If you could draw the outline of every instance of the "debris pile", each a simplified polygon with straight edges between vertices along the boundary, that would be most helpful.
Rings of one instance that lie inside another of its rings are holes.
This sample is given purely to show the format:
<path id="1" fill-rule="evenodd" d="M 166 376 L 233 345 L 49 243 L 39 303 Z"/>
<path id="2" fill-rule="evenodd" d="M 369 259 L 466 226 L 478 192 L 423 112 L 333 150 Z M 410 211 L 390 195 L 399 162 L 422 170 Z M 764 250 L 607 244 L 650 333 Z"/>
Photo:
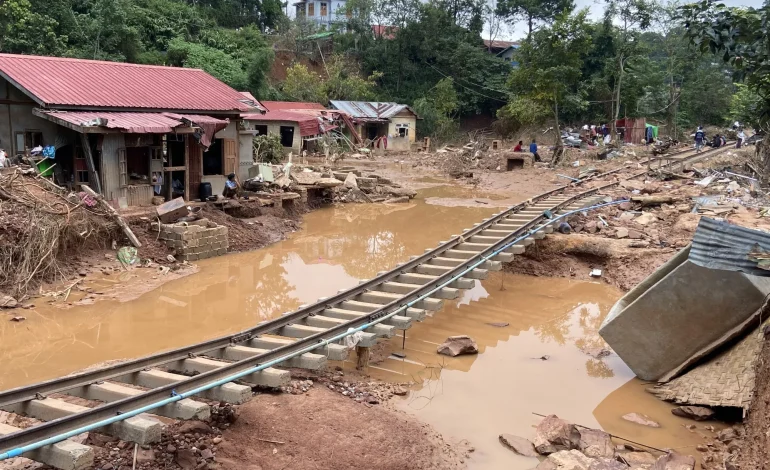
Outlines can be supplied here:
<path id="1" fill-rule="evenodd" d="M 694 457 L 678 453 L 674 451 L 662 452 L 656 449 L 639 447 L 635 444 L 627 443 L 615 443 L 612 435 L 603 431 L 573 424 L 554 415 L 550 415 L 544 418 L 536 428 L 534 440 L 530 441 L 524 438 L 508 434 L 502 434 L 498 437 L 502 445 L 519 455 L 532 458 L 545 457 L 536 467 L 537 470 L 625 470 L 637 469 L 676 470 L 694 470 L 696 462 Z"/>
<path id="2" fill-rule="evenodd" d="M 34 169 L 23 170 L 17 168 L 13 171 L 0 174 L 0 284 L 9 290 L 5 293 L 18 298 L 26 296 L 27 292 L 41 283 L 65 277 L 70 261 L 71 252 L 89 246 L 98 247 L 106 245 L 107 241 L 116 238 L 118 226 L 110 213 L 87 193 L 70 192 L 37 175 Z"/>
<path id="3" fill-rule="evenodd" d="M 389 179 L 376 174 L 368 174 L 364 176 L 361 171 L 350 167 L 343 167 L 336 169 L 307 166 L 299 169 L 293 169 L 290 174 L 291 182 L 285 182 L 286 187 L 298 192 L 319 191 L 323 200 L 328 202 L 353 203 L 374 203 L 378 202 L 393 203 L 405 203 L 416 196 L 416 191 L 402 187 Z"/>

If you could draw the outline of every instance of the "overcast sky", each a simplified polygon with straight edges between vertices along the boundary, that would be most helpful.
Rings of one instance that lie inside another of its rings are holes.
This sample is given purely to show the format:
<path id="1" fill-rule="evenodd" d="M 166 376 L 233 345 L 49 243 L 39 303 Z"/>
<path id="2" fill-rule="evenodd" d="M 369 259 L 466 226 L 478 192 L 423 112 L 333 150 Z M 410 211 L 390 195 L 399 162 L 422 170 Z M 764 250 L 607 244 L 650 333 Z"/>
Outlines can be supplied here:
<path id="1" fill-rule="evenodd" d="M 602 18 L 604 11 L 605 0 L 574 0 L 578 9 L 585 8 L 589 8 L 589 18 L 596 20 Z M 524 23 L 516 25 L 512 28 L 509 27 L 507 31 L 501 31 L 500 35 L 495 39 L 504 40 L 514 40 L 521 39 L 526 33 L 526 26 Z M 721 0 L 721 2 L 728 6 L 738 6 L 759 7 L 763 5 L 763 0 Z M 488 40 L 489 36 L 488 31 L 484 31 L 484 38 Z M 682 3 L 688 3 L 683 1 Z"/>

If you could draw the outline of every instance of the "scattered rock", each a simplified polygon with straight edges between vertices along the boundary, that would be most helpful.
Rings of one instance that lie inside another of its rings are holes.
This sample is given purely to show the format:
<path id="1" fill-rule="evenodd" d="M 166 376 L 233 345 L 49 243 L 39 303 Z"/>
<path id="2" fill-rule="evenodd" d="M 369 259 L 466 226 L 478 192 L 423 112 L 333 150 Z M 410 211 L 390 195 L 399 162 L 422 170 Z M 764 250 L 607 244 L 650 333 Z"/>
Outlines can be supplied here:
<path id="1" fill-rule="evenodd" d="M 631 210 L 633 207 L 632 203 L 630 202 L 624 202 L 618 205 L 618 206 L 620 210 L 627 211 Z"/>
<path id="2" fill-rule="evenodd" d="M 737 432 L 732 428 L 727 428 L 722 430 L 718 433 L 716 439 L 726 444 L 731 442 L 739 437 Z"/>
<path id="3" fill-rule="evenodd" d="M 620 239 L 629 237 L 629 231 L 627 228 L 621 227 L 616 230 L 616 238 Z"/>
<path id="4" fill-rule="evenodd" d="M 628 466 L 613 458 L 598 458 L 590 465 L 589 470 L 629 470 Z"/>
<path id="5" fill-rule="evenodd" d="M 86 270 L 82 269 L 78 271 L 78 275 L 82 277 L 86 277 L 88 274 L 88 272 Z"/>
<path id="6" fill-rule="evenodd" d="M 201 454 L 201 458 L 205 460 L 213 459 L 214 457 L 213 453 L 210 449 L 206 448 L 207 449 L 202 450 Z"/>
<path id="7" fill-rule="evenodd" d="M 700 406 L 680 406 L 671 410 L 671 412 L 676 416 L 688 418 L 698 421 L 702 421 L 707 420 L 713 417 L 714 411 L 709 408 Z"/>
<path id="8" fill-rule="evenodd" d="M 579 450 L 583 452 L 586 456 L 594 458 L 603 457 L 612 458 L 615 454 L 614 445 L 609 434 L 601 430 L 589 429 L 582 429 L 579 431 L 580 437 L 579 446 Z"/>
<path id="9" fill-rule="evenodd" d="M 323 188 L 330 188 L 339 186 L 343 184 L 343 182 L 335 178 L 321 178 L 315 182 L 315 184 Z"/>
<path id="10" fill-rule="evenodd" d="M 210 434 L 214 432 L 210 426 L 206 423 L 201 421 L 186 421 L 181 424 L 177 431 L 180 434 L 195 433 L 199 433 Z"/>
<path id="11" fill-rule="evenodd" d="M 10 321 L 16 322 L 20 322 L 26 320 L 26 317 L 22 316 L 15 316 L 11 318 Z"/>
<path id="12" fill-rule="evenodd" d="M 344 182 L 344 186 L 350 189 L 358 189 L 358 187 L 356 175 L 351 172 L 347 176 Z"/>
<path id="13" fill-rule="evenodd" d="M 495 327 L 501 328 L 509 326 L 509 323 L 507 322 L 489 322 L 486 324 Z"/>
<path id="14" fill-rule="evenodd" d="M 656 463 L 656 458 L 648 452 L 640 451 L 631 452 L 620 454 L 618 457 L 619 460 L 633 468 L 649 468 Z"/>
<path id="15" fill-rule="evenodd" d="M 534 441 L 535 448 L 537 452 L 543 455 L 548 455 L 563 450 L 570 450 L 579 448 L 580 438 L 580 434 L 575 426 L 565 420 L 559 418 L 555 415 L 549 415 L 538 424 Z"/>
<path id="16" fill-rule="evenodd" d="M 137 463 L 142 463 L 151 462 L 155 460 L 155 454 L 153 450 L 149 449 L 150 450 L 144 449 L 139 449 L 136 455 L 136 459 Z"/>
<path id="17" fill-rule="evenodd" d="M 535 468 L 539 470 L 545 469 L 550 470 L 589 470 L 595 460 L 576 450 L 563 450 L 549 455 L 547 459 Z"/>
<path id="18" fill-rule="evenodd" d="M 212 440 L 212 444 L 216 445 L 220 444 L 223 440 L 224 439 L 220 437 L 216 437 Z"/>
<path id="19" fill-rule="evenodd" d="M 445 355 L 452 356 L 452 357 L 465 354 L 478 354 L 478 347 L 475 341 L 467 335 L 461 335 L 459 336 L 451 336 L 442 344 L 437 349 L 437 353 Z"/>
<path id="20" fill-rule="evenodd" d="M 655 428 L 659 428 L 660 424 L 653 420 L 649 417 L 645 415 L 637 413 L 629 413 L 621 417 L 628 421 L 638 424 L 646 426 Z"/>
<path id="21" fill-rule="evenodd" d="M 658 217 L 654 214 L 650 212 L 646 212 L 633 220 L 637 223 L 641 225 L 645 226 L 651 223 L 658 221 Z"/>
<path id="22" fill-rule="evenodd" d="M 599 359 L 610 356 L 612 353 L 611 349 L 605 348 L 591 347 L 581 348 L 582 352 L 596 359 Z"/>
<path id="23" fill-rule="evenodd" d="M 397 396 L 405 396 L 408 394 L 408 390 L 406 388 L 399 386 L 398 386 L 393 389 L 393 394 Z"/>
<path id="24" fill-rule="evenodd" d="M 630 212 L 624 212 L 619 216 L 619 220 L 624 221 L 629 221 L 633 220 L 635 216 L 634 213 Z"/>
<path id="25" fill-rule="evenodd" d="M 400 197 L 396 197 L 390 198 L 384 201 L 386 203 L 407 203 L 411 200 L 408 196 L 398 196 Z"/>
<path id="26" fill-rule="evenodd" d="M 528 457 L 538 457 L 539 454 L 536 451 L 533 443 L 526 439 L 509 434 L 500 434 L 499 439 L 500 443 L 517 454 Z"/>
<path id="27" fill-rule="evenodd" d="M 166 447 L 166 452 L 169 453 L 173 453 L 177 450 L 175 446 L 171 444 L 168 444 L 167 449 Z"/>
<path id="28" fill-rule="evenodd" d="M 694 457 L 689 455 L 683 455 L 672 451 L 667 454 L 660 457 L 651 468 L 651 470 L 694 470 L 696 461 Z"/>
<path id="29" fill-rule="evenodd" d="M 628 232 L 628 238 L 631 239 L 641 239 L 643 236 L 642 232 L 641 232 L 637 230 L 629 229 Z"/>
<path id="30" fill-rule="evenodd" d="M 197 463 L 197 459 L 195 454 L 193 450 L 189 449 L 181 449 L 176 452 L 175 461 L 182 469 L 186 470 L 190 470 L 195 469 Z"/>
<path id="31" fill-rule="evenodd" d="M 0 308 L 9 308 L 7 309 L 16 308 L 18 304 L 18 302 L 13 297 L 6 295 L 4 295 L 0 294 Z"/>

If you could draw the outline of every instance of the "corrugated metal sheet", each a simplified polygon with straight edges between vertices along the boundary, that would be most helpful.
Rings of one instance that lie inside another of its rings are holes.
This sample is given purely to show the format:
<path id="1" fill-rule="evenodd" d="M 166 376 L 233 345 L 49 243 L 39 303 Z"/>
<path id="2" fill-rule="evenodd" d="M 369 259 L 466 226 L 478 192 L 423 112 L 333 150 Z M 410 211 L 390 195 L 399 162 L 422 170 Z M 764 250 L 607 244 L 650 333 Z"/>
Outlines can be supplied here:
<path id="1" fill-rule="evenodd" d="M 388 102 L 341 101 L 333 100 L 330 102 L 333 107 L 346 113 L 357 120 L 387 120 L 406 109 L 416 115 L 416 113 L 407 105 Z"/>
<path id="2" fill-rule="evenodd" d="M 731 224 L 725 221 L 720 221 L 706 217 L 702 217 L 696 230 L 689 256 L 689 260 L 698 265 L 706 268 L 736 271 L 758 276 L 770 276 L 770 271 L 758 268 L 757 261 L 752 261 L 749 253 L 753 251 L 770 252 L 770 233 L 751 229 Z"/>
<path id="3" fill-rule="evenodd" d="M 143 65 L 78 59 L 6 54 L 0 54 L 0 72 L 34 96 L 47 106 L 73 106 L 208 111 L 232 111 L 247 112 L 253 109 L 242 94 L 200 69 Z"/>
<path id="4" fill-rule="evenodd" d="M 317 110 L 327 110 L 324 106 L 319 103 L 305 102 L 272 101 L 264 101 L 261 103 L 267 111 L 290 110 L 308 109 Z"/>
<path id="5" fill-rule="evenodd" d="M 171 113 L 114 112 L 91 111 L 87 112 L 55 111 L 48 111 L 41 113 L 56 119 L 61 120 L 77 126 L 81 126 L 95 119 L 107 119 L 106 129 L 118 129 L 130 133 L 170 133 L 179 127 L 188 126 L 182 119 L 184 119 L 198 125 L 220 125 L 224 127 L 228 124 L 228 120 L 217 119 L 209 116 L 184 114 L 178 115 Z"/>
<path id="6" fill-rule="evenodd" d="M 101 175 L 102 193 L 107 200 L 115 202 L 114 206 L 117 206 L 118 197 L 122 196 L 119 179 L 119 168 L 118 149 L 125 148 L 124 134 L 114 133 L 112 134 L 104 134 L 101 146 Z"/>
<path id="7" fill-rule="evenodd" d="M 138 185 L 134 186 L 130 185 L 129 186 L 122 188 L 120 192 L 121 196 L 126 198 L 128 206 L 148 206 L 152 204 L 153 191 L 153 187 L 148 185 Z"/>

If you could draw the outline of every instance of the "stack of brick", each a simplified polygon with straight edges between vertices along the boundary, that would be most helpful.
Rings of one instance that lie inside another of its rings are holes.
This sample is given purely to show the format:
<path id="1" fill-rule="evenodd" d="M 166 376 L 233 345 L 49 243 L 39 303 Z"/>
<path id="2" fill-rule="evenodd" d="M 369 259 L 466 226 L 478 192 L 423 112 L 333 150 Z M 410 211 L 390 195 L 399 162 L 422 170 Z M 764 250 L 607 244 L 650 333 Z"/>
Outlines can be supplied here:
<path id="1" fill-rule="evenodd" d="M 159 232 L 159 239 L 164 241 L 167 246 L 175 250 L 175 257 L 181 261 L 193 261 L 226 254 L 228 247 L 228 228 L 204 219 L 189 223 L 160 224 L 158 228 Z"/>

